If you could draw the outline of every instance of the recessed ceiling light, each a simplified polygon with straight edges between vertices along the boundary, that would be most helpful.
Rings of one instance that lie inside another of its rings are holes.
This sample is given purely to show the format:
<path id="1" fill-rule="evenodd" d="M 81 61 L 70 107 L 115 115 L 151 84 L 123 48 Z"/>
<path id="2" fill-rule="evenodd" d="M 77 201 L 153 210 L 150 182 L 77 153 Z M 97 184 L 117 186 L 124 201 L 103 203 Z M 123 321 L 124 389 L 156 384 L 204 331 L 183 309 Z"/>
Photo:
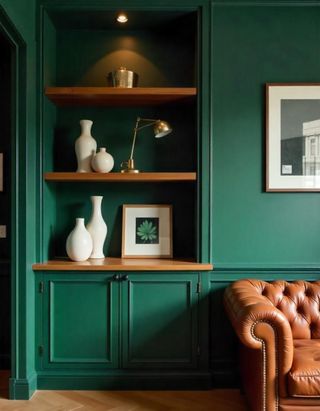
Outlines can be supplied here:
<path id="1" fill-rule="evenodd" d="M 120 13 L 117 18 L 117 21 L 120 23 L 126 23 L 128 20 L 127 16 L 124 13 Z"/>

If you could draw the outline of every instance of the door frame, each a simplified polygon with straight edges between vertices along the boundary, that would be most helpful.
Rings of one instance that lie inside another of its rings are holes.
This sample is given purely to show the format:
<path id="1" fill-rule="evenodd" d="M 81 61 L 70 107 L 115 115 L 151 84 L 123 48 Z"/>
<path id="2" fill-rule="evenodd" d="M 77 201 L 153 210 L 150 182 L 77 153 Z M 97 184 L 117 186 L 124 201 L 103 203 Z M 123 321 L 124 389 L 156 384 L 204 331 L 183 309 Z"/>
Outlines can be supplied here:
<path id="1" fill-rule="evenodd" d="M 35 389 L 35 377 L 33 384 L 29 376 L 30 374 L 27 363 L 27 305 L 26 279 L 27 275 L 27 239 L 26 232 L 27 210 L 27 183 L 28 179 L 26 154 L 27 150 L 27 70 L 26 43 L 12 21 L 7 14 L 2 6 L 0 6 L 0 29 L 11 47 L 11 68 L 12 72 L 11 85 L 11 202 L 11 228 L 10 233 L 11 239 L 10 276 L 11 286 L 11 375 L 9 387 L 9 398 L 14 399 L 28 399 Z"/>

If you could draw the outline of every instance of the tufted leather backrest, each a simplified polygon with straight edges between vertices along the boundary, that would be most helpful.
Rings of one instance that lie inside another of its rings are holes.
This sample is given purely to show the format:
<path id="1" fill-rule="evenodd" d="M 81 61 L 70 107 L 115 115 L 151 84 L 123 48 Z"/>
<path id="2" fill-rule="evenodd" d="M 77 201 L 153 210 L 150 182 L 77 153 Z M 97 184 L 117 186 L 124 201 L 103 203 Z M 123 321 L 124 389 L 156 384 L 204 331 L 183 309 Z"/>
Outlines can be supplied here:
<path id="1" fill-rule="evenodd" d="M 282 281 L 267 282 L 253 279 L 248 281 L 248 286 L 251 290 L 248 289 L 248 294 L 257 293 L 261 296 L 261 300 L 265 303 L 270 303 L 282 312 L 288 320 L 292 330 L 293 339 L 320 339 L 320 281 L 313 282 L 301 281 L 288 282 Z"/>

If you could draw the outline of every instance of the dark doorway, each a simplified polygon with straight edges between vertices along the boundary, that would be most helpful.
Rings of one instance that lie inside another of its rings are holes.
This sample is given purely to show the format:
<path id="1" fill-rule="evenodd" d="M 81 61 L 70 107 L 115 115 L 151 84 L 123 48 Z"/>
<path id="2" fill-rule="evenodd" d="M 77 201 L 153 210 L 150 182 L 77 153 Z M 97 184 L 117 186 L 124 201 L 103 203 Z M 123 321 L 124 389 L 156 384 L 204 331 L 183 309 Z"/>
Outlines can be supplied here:
<path id="1" fill-rule="evenodd" d="M 8 39 L 0 31 L 0 131 L 0 155 L 3 159 L 3 166 L 0 172 L 0 370 L 10 369 L 10 353 L 11 349 L 10 338 L 10 290 L 11 256 L 11 240 L 10 236 L 11 214 L 11 152 L 12 120 L 12 47 Z M 3 177 L 3 181 L 1 181 L 1 173 Z"/>

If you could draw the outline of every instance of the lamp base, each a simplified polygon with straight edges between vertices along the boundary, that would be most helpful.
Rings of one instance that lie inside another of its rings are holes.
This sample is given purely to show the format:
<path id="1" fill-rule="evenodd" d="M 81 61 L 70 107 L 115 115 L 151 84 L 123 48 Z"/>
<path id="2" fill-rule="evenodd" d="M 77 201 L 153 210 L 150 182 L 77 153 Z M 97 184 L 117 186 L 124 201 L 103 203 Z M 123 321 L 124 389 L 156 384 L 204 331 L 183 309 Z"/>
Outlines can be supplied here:
<path id="1" fill-rule="evenodd" d="M 121 170 L 121 173 L 139 173 L 140 171 L 136 169 L 125 169 Z"/>
<path id="2" fill-rule="evenodd" d="M 121 173 L 139 173 L 139 170 L 135 169 L 134 161 L 133 159 L 129 159 L 129 160 L 122 162 L 121 165 L 122 168 Z"/>

